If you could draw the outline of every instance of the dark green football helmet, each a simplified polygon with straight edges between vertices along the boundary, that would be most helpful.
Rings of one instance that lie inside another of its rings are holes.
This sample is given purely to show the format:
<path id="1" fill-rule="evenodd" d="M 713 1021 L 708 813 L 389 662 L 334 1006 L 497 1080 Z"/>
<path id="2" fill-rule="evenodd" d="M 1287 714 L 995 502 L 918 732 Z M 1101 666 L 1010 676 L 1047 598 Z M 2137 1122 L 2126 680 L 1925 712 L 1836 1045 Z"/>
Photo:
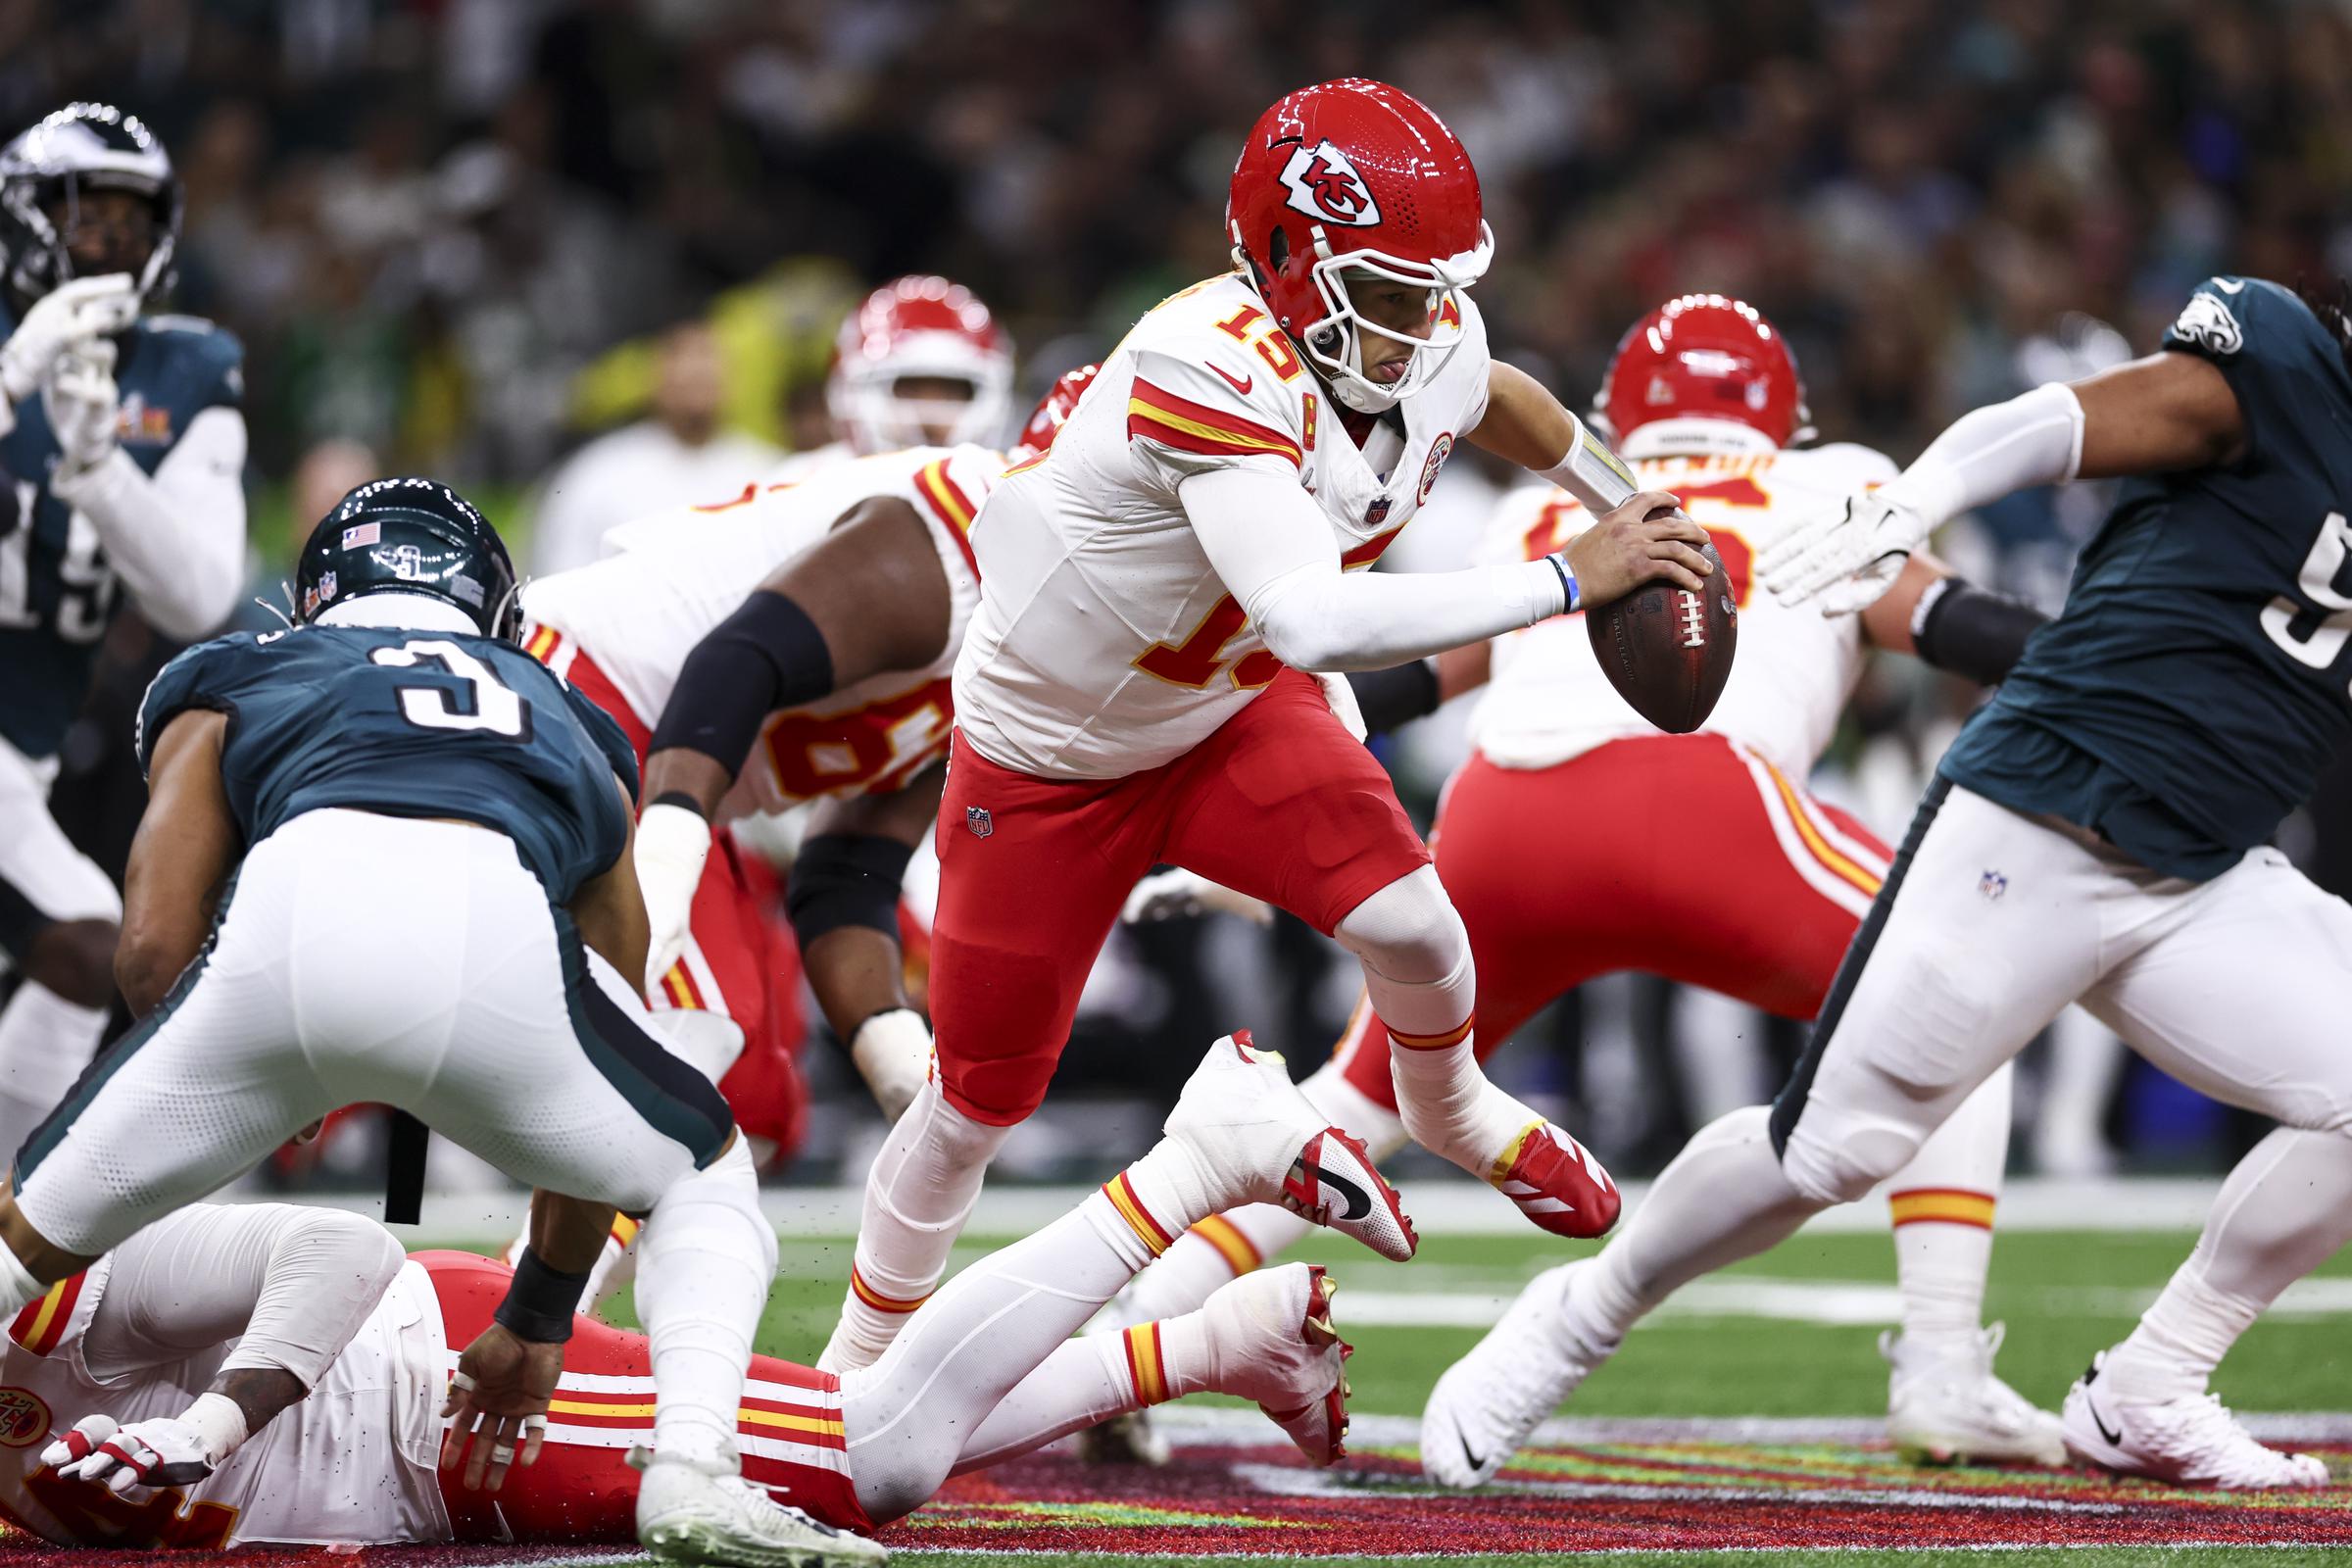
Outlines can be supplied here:
<path id="1" fill-rule="evenodd" d="M 314 529 L 301 554 L 294 586 L 296 623 L 309 624 L 329 607 L 370 594 L 392 592 L 420 594 L 456 605 L 487 636 L 515 642 L 521 623 L 517 577 L 504 543 L 476 508 L 439 480 L 413 476 L 379 479 L 353 489 Z"/>

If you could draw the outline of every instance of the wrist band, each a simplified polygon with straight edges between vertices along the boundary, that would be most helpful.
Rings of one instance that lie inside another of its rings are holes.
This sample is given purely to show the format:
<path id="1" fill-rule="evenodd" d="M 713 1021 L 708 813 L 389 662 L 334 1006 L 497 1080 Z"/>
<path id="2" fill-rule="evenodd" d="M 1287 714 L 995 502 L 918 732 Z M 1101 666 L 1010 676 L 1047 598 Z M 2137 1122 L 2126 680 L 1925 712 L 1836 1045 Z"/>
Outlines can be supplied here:
<path id="1" fill-rule="evenodd" d="M 669 806 L 690 811 L 697 816 L 708 820 L 708 815 L 699 800 L 689 792 L 682 790 L 670 790 L 656 798 L 649 806 Z"/>
<path id="2" fill-rule="evenodd" d="M 576 1311 L 589 1275 L 553 1270 L 527 1245 L 517 1263 L 507 1295 L 495 1311 L 495 1320 L 521 1339 L 536 1343 L 565 1343 L 571 1338 Z"/>
<path id="3" fill-rule="evenodd" d="M 1565 605 L 1564 613 L 1574 613 L 1581 608 L 1579 588 L 1576 577 L 1567 564 L 1562 554 L 1555 551 L 1545 557 L 1559 576 L 1564 593 Z"/>

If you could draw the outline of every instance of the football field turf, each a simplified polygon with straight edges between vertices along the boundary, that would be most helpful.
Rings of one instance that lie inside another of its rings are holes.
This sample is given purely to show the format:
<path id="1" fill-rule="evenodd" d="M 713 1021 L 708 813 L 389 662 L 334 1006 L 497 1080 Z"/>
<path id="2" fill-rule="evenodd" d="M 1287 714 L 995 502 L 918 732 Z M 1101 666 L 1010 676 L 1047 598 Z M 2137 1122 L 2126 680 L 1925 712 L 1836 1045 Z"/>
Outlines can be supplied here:
<path id="1" fill-rule="evenodd" d="M 1762 1258 L 1694 1287 L 1643 1326 L 1492 1489 L 1464 1495 L 1428 1489 L 1413 1464 L 1418 1413 L 1428 1388 L 1533 1271 L 1580 1250 L 1540 1237 L 1431 1235 L 1412 1265 L 1390 1265 L 1343 1242 L 1318 1237 L 1300 1255 L 1333 1265 L 1341 1329 L 1355 1346 L 1352 1454 L 1335 1471 L 1308 1471 L 1269 1422 L 1234 1401 L 1187 1400 L 1168 1420 L 1179 1450 L 1170 1468 L 1086 1468 L 1058 1449 L 962 1480 L 883 1537 L 904 1562 L 1072 1565 L 1304 1558 L 1353 1568 L 1386 1561 L 1524 1562 L 1566 1552 L 1592 1564 L 1905 1565 L 2269 1565 L 2352 1562 L 2352 1492 L 2221 1497 L 2074 1472 L 1912 1469 L 1878 1443 L 1886 1388 L 1876 1335 L 1893 1316 L 1891 1247 L 1884 1233 L 1806 1233 Z M 2009 1325 L 1999 1370 L 2029 1396 L 2053 1408 L 2093 1351 L 2119 1339 L 2192 1243 L 2188 1232 L 2014 1232 L 1998 1238 L 1986 1314 Z M 2217 1388 L 2266 1435 L 2317 1449 L 2352 1481 L 2352 1252 L 2292 1291 L 2225 1362 Z M 849 1257 L 848 1240 L 788 1235 L 761 1348 L 808 1360 L 830 1330 Z M 366 1552 L 381 1568 L 480 1568 L 626 1561 L 614 1552 L 475 1548 Z M 1001 1239 L 960 1247 L 958 1266 Z"/>
<path id="2" fill-rule="evenodd" d="M 1183 1421 L 1176 1466 L 1087 1470 L 1059 1453 L 965 1480 L 885 1538 L 905 1556 L 1020 1552 L 1027 1562 L 1177 1561 L 1192 1553 L 1322 1556 L 1353 1564 L 1435 1554 L 1465 1562 L 1529 1560 L 1526 1554 L 1591 1550 L 1594 1563 L 1981 1563 L 1989 1547 L 2003 1564 L 2352 1562 L 2352 1494 L 2231 1500 L 2077 1474 L 1911 1469 L 1876 1442 L 1886 1387 L 1876 1337 L 1895 1312 L 1891 1246 L 1884 1233 L 1805 1233 L 1761 1258 L 1694 1287 L 1638 1331 L 1494 1490 L 1472 1495 L 1433 1494 L 1413 1470 L 1415 1428 L 1426 1391 L 1532 1272 L 1585 1249 L 1522 1236 L 1430 1236 L 1412 1265 L 1390 1265 L 1344 1242 L 1317 1237 L 1299 1255 L 1332 1265 L 1341 1329 L 1355 1346 L 1352 1456 L 1335 1473 L 1298 1469 L 1273 1426 L 1239 1406 Z M 1986 1315 L 2009 1326 L 1999 1370 L 2029 1396 L 2053 1408 L 2093 1352 L 2121 1338 L 2191 1246 L 2190 1233 L 2008 1233 L 1997 1240 Z M 2352 1480 L 2352 1417 L 2294 1413 L 2352 1410 L 2352 1252 L 2290 1294 L 2225 1362 L 2217 1388 L 2243 1411 L 2284 1413 L 2257 1425 L 2320 1447 Z M 847 1241 L 786 1238 L 781 1283 L 764 1328 L 766 1348 L 807 1357 L 830 1330 L 847 1267 Z"/>

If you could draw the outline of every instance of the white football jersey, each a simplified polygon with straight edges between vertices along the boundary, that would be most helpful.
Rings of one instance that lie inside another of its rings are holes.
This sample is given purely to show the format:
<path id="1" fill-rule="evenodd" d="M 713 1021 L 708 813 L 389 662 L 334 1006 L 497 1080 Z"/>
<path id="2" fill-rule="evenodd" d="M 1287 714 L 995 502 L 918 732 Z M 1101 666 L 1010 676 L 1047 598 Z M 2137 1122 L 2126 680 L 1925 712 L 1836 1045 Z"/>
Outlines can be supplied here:
<path id="1" fill-rule="evenodd" d="M 731 502 L 678 509 L 631 521 L 607 535 L 608 556 L 587 566 L 532 582 L 523 591 L 526 619 L 565 639 L 608 676 L 649 731 L 657 724 L 688 653 L 772 572 L 821 540 L 844 514 L 865 500 L 887 495 L 907 501 L 925 522 L 951 589 L 952 621 L 942 653 L 926 667 L 872 676 L 810 704 L 771 714 L 720 814 L 785 810 L 812 799 L 897 789 L 941 754 L 954 719 L 949 676 L 980 592 L 968 532 L 1004 465 L 1001 454 L 974 446 L 919 449 L 826 465 L 801 484 L 752 486 Z M 571 648 L 557 653 L 553 640 L 531 646 L 564 674 Z"/>
<path id="2" fill-rule="evenodd" d="M 1462 298 L 1460 342 L 1432 382 L 1376 424 L 1360 450 L 1321 386 L 1241 275 L 1231 273 L 1178 293 L 1146 315 L 1109 358 L 1045 457 L 1013 468 L 987 501 L 973 536 L 983 573 L 982 602 L 954 676 L 957 724 L 970 744 L 998 764 L 1046 778 L 1117 778 L 1164 763 L 1196 747 L 1272 681 L 1282 668 L 1219 579 L 1193 532 L 1176 493 L 1183 478 L 1238 463 L 1288 466 L 1325 510 L 1344 564 L 1368 567 L 1423 503 L 1455 443 L 1485 416 L 1491 361 L 1477 309 Z"/>
<path id="3" fill-rule="evenodd" d="M 105 1294 L 111 1258 L 102 1258 L 86 1272 L 62 1283 L 17 1317 L 0 1359 L 0 1518 L 50 1543 L 82 1546 L 218 1548 L 253 1543 L 318 1544 L 442 1540 L 450 1531 L 435 1473 L 439 1436 L 435 1400 L 444 1349 L 439 1307 L 423 1268 L 410 1262 L 308 1396 L 283 1411 L 199 1485 L 118 1495 L 103 1486 L 66 1480 L 40 1466 L 40 1450 L 86 1415 L 103 1412 L 124 1424 L 179 1414 L 212 1384 L 234 1342 L 211 1348 L 188 1358 L 100 1381 L 82 1359 L 82 1341 Z"/>
<path id="4" fill-rule="evenodd" d="M 1645 459 L 1633 465 L 1641 488 L 1673 492 L 1716 542 L 1740 611 L 1738 646 L 1729 682 L 1703 730 L 1740 741 L 1791 777 L 1804 778 L 1829 741 L 1860 668 L 1860 625 L 1857 616 L 1824 617 L 1814 606 L 1785 607 L 1753 582 L 1753 562 L 1785 530 L 1897 473 L 1893 463 L 1868 448 L 1842 444 L 1809 449 Z M 1514 769 L 1549 767 L 1613 739 L 1660 733 L 1616 694 L 1592 649 L 1585 616 L 1579 612 L 1507 634 L 1494 642 L 1493 679 L 1471 718 L 1471 744 L 1494 763 Z M 1547 485 L 1532 485 L 1506 495 L 1495 513 L 1484 552 L 1488 560 L 1539 560 L 1590 525 L 1590 517 L 1573 498 Z"/>

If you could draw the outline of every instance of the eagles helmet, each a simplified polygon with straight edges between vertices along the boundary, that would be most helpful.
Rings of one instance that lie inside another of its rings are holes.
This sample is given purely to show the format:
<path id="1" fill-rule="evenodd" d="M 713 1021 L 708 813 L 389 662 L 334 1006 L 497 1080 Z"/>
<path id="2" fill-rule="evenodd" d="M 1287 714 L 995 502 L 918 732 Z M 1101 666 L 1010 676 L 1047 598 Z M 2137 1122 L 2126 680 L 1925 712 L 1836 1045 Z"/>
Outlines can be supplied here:
<path id="1" fill-rule="evenodd" d="M 517 641 L 522 620 L 517 578 L 507 549 L 494 528 L 471 504 L 438 480 L 412 476 L 381 479 L 354 488 L 314 529 L 300 556 L 294 587 L 297 625 L 311 623 L 329 607 L 378 592 L 419 594 L 453 604 L 472 620 L 484 636 Z"/>
<path id="2" fill-rule="evenodd" d="M 155 240 L 135 281 L 142 304 L 165 292 L 172 278 L 183 209 L 182 185 L 164 146 L 139 120 L 108 105 L 78 101 L 57 110 L 0 149 L 0 276 L 12 307 L 18 314 L 75 274 L 69 245 L 79 200 L 86 192 L 123 190 L 144 198 L 153 213 Z M 66 216 L 62 229 L 50 212 L 62 204 Z"/>

